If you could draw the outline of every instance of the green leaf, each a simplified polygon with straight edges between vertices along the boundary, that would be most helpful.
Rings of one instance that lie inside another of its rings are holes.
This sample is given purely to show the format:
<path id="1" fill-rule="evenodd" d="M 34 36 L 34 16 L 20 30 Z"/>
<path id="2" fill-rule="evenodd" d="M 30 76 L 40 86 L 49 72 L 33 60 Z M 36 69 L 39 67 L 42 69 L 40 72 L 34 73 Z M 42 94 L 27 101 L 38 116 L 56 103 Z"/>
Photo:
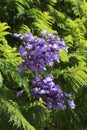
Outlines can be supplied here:
<path id="1" fill-rule="evenodd" d="M 69 61 L 68 56 L 66 51 L 62 50 L 61 52 L 60 50 L 60 60 L 63 62 L 68 62 Z"/>
<path id="2" fill-rule="evenodd" d="M 35 128 L 25 119 L 20 111 L 19 109 L 18 111 L 17 104 L 16 103 L 10 100 L 6 100 L 5 98 L 0 97 L 0 103 L 1 101 L 0 106 L 2 104 L 3 109 L 7 115 L 8 113 L 10 117 L 10 121 L 9 119 L 10 122 L 14 122 L 14 126 L 15 125 L 19 128 L 20 128 L 22 124 L 23 129 L 26 130 L 35 130 Z"/>
<path id="3" fill-rule="evenodd" d="M 1 74 L 1 71 L 0 74 L 0 89 L 2 87 L 3 83 L 3 78 Z"/>

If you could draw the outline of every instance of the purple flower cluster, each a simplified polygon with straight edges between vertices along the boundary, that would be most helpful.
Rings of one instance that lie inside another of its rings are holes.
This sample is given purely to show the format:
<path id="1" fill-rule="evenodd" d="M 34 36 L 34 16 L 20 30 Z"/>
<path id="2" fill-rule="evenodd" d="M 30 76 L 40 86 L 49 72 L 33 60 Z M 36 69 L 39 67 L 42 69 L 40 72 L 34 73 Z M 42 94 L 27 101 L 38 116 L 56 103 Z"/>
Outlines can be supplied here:
<path id="1" fill-rule="evenodd" d="M 23 94 L 24 90 L 23 89 L 19 91 L 18 91 L 16 95 L 18 97 L 19 97 Z"/>
<path id="2" fill-rule="evenodd" d="M 45 29 L 41 32 L 42 34 L 43 35 L 37 38 L 35 37 L 30 33 L 30 34 L 27 33 L 23 36 L 22 36 L 19 34 L 14 34 L 14 36 L 18 38 L 19 37 L 22 41 L 23 39 L 23 45 L 20 46 L 19 51 L 21 55 L 23 60 L 22 64 L 19 65 L 20 71 L 21 72 L 27 71 L 28 69 L 38 72 L 39 74 L 43 71 L 41 70 L 46 70 L 46 67 L 47 65 L 52 67 L 54 65 L 54 61 L 55 61 L 59 62 L 60 56 L 59 57 L 59 52 L 60 50 L 64 50 L 67 51 L 67 48 L 64 42 L 64 40 L 60 40 L 60 38 L 56 35 L 50 34 L 52 33 L 48 34 Z"/>
<path id="3" fill-rule="evenodd" d="M 73 109 L 75 108 L 75 105 L 73 100 L 70 100 L 71 96 L 71 94 L 66 94 L 68 93 L 63 92 L 60 86 L 55 84 L 52 79 L 53 78 L 52 74 L 47 74 L 49 75 L 46 75 L 44 79 L 41 79 L 40 76 L 36 77 L 32 80 L 32 84 L 36 87 L 32 89 L 33 93 L 33 95 L 37 98 L 35 99 L 39 99 L 41 97 L 46 104 L 44 105 L 46 105 L 48 109 L 58 109 L 56 108 L 61 109 L 63 110 L 66 109 L 66 104 L 67 102 L 69 106 Z"/>
<path id="4" fill-rule="evenodd" d="M 19 38 L 23 41 L 23 44 L 20 46 L 19 51 L 23 60 L 22 64 L 19 65 L 20 71 L 21 73 L 26 71 L 29 70 L 29 69 L 38 73 L 38 76 L 33 78 L 32 83 L 34 87 L 32 90 L 32 92 L 36 99 L 38 99 L 41 97 L 45 103 L 48 109 L 62 109 L 62 110 L 66 109 L 66 104 L 68 104 L 73 110 L 75 107 L 75 105 L 73 100 L 69 100 L 71 99 L 71 94 L 67 94 L 66 92 L 63 92 L 60 86 L 55 84 L 53 81 L 53 77 L 52 74 L 49 74 L 42 76 L 43 74 L 43 70 L 47 71 L 46 70 L 47 66 L 51 66 L 51 68 L 54 64 L 54 61 L 59 62 L 60 62 L 60 58 L 59 51 L 63 50 L 67 51 L 67 48 L 65 44 L 64 40 L 60 40 L 60 38 L 56 35 L 54 35 L 50 33 L 48 34 L 46 30 L 42 30 L 41 35 L 40 37 L 34 37 L 31 33 L 27 33 L 22 36 L 23 35 L 14 33 L 14 37 Z M 23 93 L 23 89 L 21 92 L 20 90 L 17 94 L 18 98 Z"/>

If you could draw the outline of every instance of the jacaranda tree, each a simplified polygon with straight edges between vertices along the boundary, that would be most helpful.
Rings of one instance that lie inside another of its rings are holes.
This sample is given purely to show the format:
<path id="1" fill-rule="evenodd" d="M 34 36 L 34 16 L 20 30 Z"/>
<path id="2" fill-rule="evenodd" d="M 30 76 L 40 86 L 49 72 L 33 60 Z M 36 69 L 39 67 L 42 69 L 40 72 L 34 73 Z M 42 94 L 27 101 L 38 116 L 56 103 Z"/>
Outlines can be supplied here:
<path id="1" fill-rule="evenodd" d="M 87 58 L 86 54 L 87 50 L 87 0 L 51 0 L 47 1 L 43 0 L 0 0 L 0 38 L 0 129 L 3 130 L 87 130 L 87 113 L 86 115 L 87 107 L 87 63 L 86 65 Z"/>

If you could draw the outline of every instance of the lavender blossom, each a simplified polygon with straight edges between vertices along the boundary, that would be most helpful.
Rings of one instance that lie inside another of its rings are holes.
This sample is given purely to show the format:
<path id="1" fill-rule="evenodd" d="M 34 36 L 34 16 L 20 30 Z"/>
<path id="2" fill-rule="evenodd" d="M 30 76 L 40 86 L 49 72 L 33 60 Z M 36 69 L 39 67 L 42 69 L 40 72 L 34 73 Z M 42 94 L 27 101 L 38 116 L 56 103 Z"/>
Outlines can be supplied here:
<path id="1" fill-rule="evenodd" d="M 73 108 L 74 110 L 75 106 L 73 99 L 72 101 L 71 101 L 68 100 L 68 103 L 72 110 Z"/>
<path id="2" fill-rule="evenodd" d="M 16 95 L 18 97 L 19 97 L 23 94 L 24 90 L 20 90 L 22 91 L 18 91 Z"/>
<path id="3" fill-rule="evenodd" d="M 16 38 L 20 38 L 21 34 L 14 33 L 13 36 Z"/>
<path id="4" fill-rule="evenodd" d="M 66 93 L 66 92 L 64 93 L 59 85 L 56 85 L 53 81 L 52 77 L 50 75 L 46 75 L 44 79 L 43 77 L 42 80 L 39 76 L 34 78 L 32 81 L 32 83 L 35 87 L 33 88 L 32 92 L 36 99 L 39 99 L 41 97 L 45 103 L 45 105 L 46 105 L 48 109 L 60 109 L 65 110 L 66 108 L 66 102 L 68 102 L 68 103 L 72 110 L 73 108 L 74 110 L 75 106 L 74 101 L 72 101 L 70 100 L 71 96 L 71 95 Z M 67 99 L 68 96 L 68 101 Z"/>
<path id="5" fill-rule="evenodd" d="M 67 51 L 67 48 L 64 41 L 63 40 L 59 40 L 61 39 L 56 35 L 51 34 L 47 34 L 47 31 L 46 30 L 42 30 L 42 36 L 37 38 L 35 38 L 31 33 L 27 33 L 23 35 L 25 36 L 21 36 L 21 34 L 14 34 L 14 36 L 18 38 L 19 37 L 22 41 L 23 39 L 23 45 L 20 46 L 19 51 L 23 60 L 22 65 L 22 67 L 20 69 L 21 73 L 23 70 L 27 70 L 28 69 L 24 69 L 27 68 L 34 71 L 38 72 L 40 74 L 44 69 L 46 72 L 47 65 L 51 67 L 54 65 L 54 61 L 59 62 L 60 62 L 60 58 L 59 51 L 63 50 Z"/>
<path id="6" fill-rule="evenodd" d="M 60 57 L 59 53 L 62 49 L 63 50 L 67 51 L 68 48 L 67 47 L 65 44 L 65 41 L 60 39 L 57 35 L 54 35 L 51 33 L 48 34 L 46 30 L 42 30 L 41 32 L 41 36 L 36 38 L 36 37 L 32 36 L 34 35 L 30 33 L 25 33 L 23 37 L 21 34 L 14 34 L 14 37 L 19 38 L 22 40 L 22 44 L 19 49 L 19 52 L 21 55 L 23 62 L 18 66 L 20 70 L 19 73 L 22 73 L 26 71 L 30 70 L 34 71 L 38 73 L 38 76 L 34 77 L 33 81 L 32 79 L 32 85 L 35 87 L 32 89 L 32 93 L 38 101 L 39 98 L 42 98 L 45 103 L 45 106 L 49 109 L 60 109 L 65 110 L 66 108 L 66 104 L 68 104 L 72 110 L 73 108 L 74 110 L 75 106 L 74 102 L 75 101 L 71 100 L 71 94 L 69 94 L 65 92 L 64 93 L 60 86 L 61 85 L 56 85 L 53 81 L 53 76 L 52 74 L 48 74 L 41 76 L 41 75 L 44 69 L 45 72 L 47 68 L 47 66 L 53 67 L 55 61 L 59 63 L 60 61 Z M 17 97 L 21 96 L 23 94 L 23 90 L 22 90 L 18 92 L 17 93 Z"/>

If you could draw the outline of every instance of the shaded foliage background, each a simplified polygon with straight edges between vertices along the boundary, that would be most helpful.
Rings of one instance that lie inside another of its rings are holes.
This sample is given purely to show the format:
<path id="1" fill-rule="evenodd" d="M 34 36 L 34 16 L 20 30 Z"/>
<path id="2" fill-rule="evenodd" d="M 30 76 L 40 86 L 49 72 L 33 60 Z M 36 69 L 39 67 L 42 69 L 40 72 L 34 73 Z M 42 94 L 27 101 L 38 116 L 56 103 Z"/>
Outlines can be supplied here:
<path id="1" fill-rule="evenodd" d="M 48 0 L 50 1 L 42 0 L 0 0 L 0 59 L 0 129 L 3 130 L 44 130 L 87 130 L 87 63 L 86 65 L 87 59 L 87 0 Z M 61 61 L 59 64 L 55 64 L 54 68 L 51 70 L 54 76 L 54 81 L 59 84 L 60 84 L 63 89 L 64 90 L 72 94 L 72 96 L 75 101 L 76 107 L 74 111 L 68 108 L 64 111 L 60 110 L 52 111 L 47 110 L 43 105 L 42 100 L 37 101 L 32 97 L 31 92 L 32 87 L 31 80 L 34 75 L 31 71 L 21 75 L 18 74 L 18 65 L 22 60 L 18 52 L 18 48 L 21 43 L 12 36 L 13 32 L 20 33 L 31 32 L 38 36 L 43 28 L 50 32 L 55 33 L 65 40 L 68 47 L 68 53 L 61 51 Z M 22 89 L 25 91 L 21 97 L 17 98 L 16 93 L 21 90 Z"/>

